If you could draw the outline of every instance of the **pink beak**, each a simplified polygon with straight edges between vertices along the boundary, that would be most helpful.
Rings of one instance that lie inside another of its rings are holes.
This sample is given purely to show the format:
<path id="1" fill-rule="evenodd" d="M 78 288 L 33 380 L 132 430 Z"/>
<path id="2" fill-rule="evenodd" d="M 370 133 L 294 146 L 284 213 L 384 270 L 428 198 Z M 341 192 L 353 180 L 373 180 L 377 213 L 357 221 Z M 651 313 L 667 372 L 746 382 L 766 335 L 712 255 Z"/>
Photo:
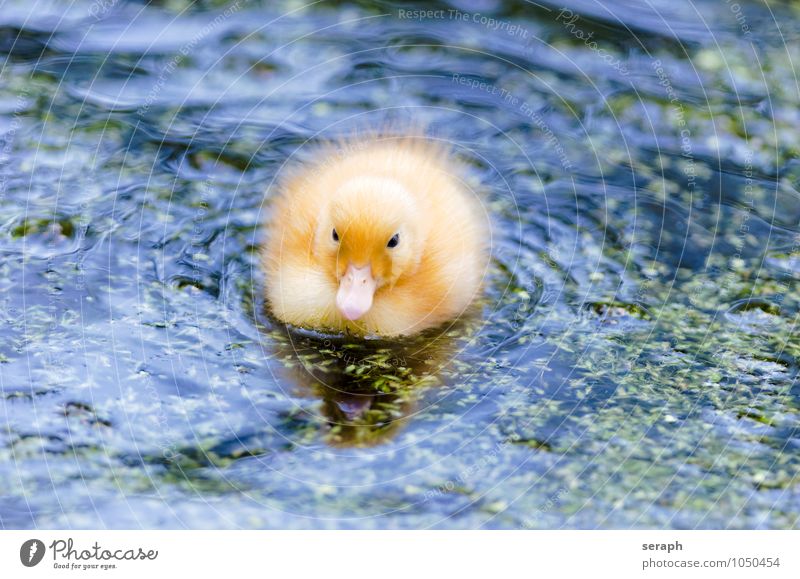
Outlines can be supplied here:
<path id="1" fill-rule="evenodd" d="M 377 284 L 371 273 L 371 267 L 368 265 L 358 268 L 350 264 L 341 280 L 336 298 L 336 305 L 341 313 L 347 320 L 354 321 L 366 314 L 371 308 Z"/>

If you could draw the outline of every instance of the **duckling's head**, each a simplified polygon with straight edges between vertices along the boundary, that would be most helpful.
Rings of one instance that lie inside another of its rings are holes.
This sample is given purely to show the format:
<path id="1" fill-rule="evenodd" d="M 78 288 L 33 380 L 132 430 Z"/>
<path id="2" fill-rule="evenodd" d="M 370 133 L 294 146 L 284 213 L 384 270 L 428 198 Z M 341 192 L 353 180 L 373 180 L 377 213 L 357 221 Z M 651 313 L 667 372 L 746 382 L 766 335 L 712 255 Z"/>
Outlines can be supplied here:
<path id="1" fill-rule="evenodd" d="M 423 217 L 419 213 L 413 198 L 403 186 L 391 178 L 375 176 L 360 176 L 349 180 L 333 191 L 327 207 L 322 207 L 315 238 L 314 254 L 338 287 L 336 305 L 343 317 L 352 321 L 362 317 L 371 309 L 376 291 L 385 286 L 391 287 L 402 277 L 415 271 L 421 258 L 424 232 L 422 227 Z"/>

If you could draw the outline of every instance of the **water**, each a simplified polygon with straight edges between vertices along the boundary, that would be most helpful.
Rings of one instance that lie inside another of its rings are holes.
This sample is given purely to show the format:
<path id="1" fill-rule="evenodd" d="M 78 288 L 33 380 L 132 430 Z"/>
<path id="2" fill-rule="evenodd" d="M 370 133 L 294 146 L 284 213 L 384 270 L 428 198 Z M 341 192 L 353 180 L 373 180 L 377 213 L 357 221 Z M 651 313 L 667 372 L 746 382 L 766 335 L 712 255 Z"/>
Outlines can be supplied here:
<path id="1" fill-rule="evenodd" d="M 3 0 L 0 9 L 0 158 L 2 337 L 0 344 L 0 523 L 3 527 L 244 528 L 465 528 L 796 527 L 800 510 L 800 390 L 797 385 L 800 252 L 798 60 L 800 21 L 794 4 L 718 0 L 630 2 L 453 2 L 423 5 L 442 12 L 419 16 L 423 4 L 264 2 L 58 2 Z M 495 222 L 492 270 L 478 314 L 452 327 L 404 342 L 366 344 L 282 328 L 265 313 L 256 250 L 269 203 L 264 194 L 287 160 L 304 155 L 317 140 L 385 122 L 421 122 L 471 163 Z"/>

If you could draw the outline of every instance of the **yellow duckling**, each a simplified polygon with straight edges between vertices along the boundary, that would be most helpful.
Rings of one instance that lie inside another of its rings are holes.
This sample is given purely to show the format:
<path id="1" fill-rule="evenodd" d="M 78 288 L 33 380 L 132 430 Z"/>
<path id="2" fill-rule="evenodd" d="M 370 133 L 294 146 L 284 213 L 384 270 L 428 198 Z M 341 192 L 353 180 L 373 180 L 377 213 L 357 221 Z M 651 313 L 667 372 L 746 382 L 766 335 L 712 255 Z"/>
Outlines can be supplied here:
<path id="1" fill-rule="evenodd" d="M 488 264 L 489 219 L 475 194 L 465 184 L 465 167 L 454 159 L 446 147 L 418 136 L 359 138 L 320 149 L 317 162 L 296 167 L 281 184 L 267 226 L 268 234 L 262 257 L 267 276 L 266 298 L 276 318 L 295 326 L 360 335 L 396 336 L 413 334 L 460 316 L 477 296 Z"/>

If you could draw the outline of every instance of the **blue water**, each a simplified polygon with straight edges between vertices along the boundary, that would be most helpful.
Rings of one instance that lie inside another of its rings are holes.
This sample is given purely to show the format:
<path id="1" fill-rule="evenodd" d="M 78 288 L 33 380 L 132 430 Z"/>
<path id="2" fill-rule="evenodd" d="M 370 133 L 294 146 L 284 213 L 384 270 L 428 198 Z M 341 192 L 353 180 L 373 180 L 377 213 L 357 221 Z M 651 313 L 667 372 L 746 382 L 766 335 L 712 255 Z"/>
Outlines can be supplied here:
<path id="1" fill-rule="evenodd" d="M 800 515 L 800 412 L 798 315 L 800 266 L 800 87 L 794 65 L 800 57 L 800 14 L 793 3 L 703 0 L 400 3 L 384 2 L 161 2 L 0 0 L 0 315 L 0 526 L 7 528 L 794 528 Z M 285 329 L 265 311 L 257 251 L 275 177 L 320 141 L 383 124 L 421 123 L 469 163 L 495 219 L 491 276 L 477 314 L 449 329 L 398 342 L 368 342 Z"/>

